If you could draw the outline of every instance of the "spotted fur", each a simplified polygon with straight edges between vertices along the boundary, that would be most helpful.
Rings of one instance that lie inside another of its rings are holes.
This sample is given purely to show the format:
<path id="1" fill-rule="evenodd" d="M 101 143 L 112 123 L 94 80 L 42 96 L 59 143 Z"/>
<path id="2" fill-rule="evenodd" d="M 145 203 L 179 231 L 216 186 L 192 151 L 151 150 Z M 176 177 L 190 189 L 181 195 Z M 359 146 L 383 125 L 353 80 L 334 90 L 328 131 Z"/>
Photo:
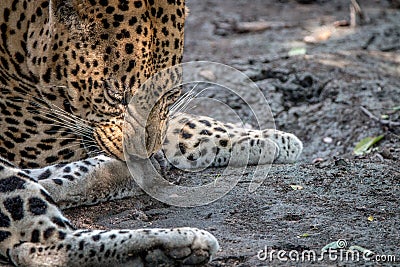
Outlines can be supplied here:
<path id="1" fill-rule="evenodd" d="M 185 114 L 181 113 L 173 117 L 171 124 L 167 132 L 167 136 L 163 146 L 163 152 L 171 165 L 181 169 L 202 169 L 211 166 L 217 167 L 229 165 L 238 166 L 277 163 L 292 163 L 297 160 L 302 150 L 302 143 L 295 135 L 272 129 L 260 130 L 254 130 L 241 128 L 229 123 L 223 123 L 208 117 Z"/>
<path id="2" fill-rule="evenodd" d="M 171 164 L 183 168 L 195 168 L 226 165 L 232 152 L 250 151 L 249 163 L 294 162 L 302 151 L 301 142 L 293 135 L 273 130 L 247 131 L 204 117 L 182 114 L 173 117 L 168 125 L 168 108 L 180 95 L 179 89 L 169 90 L 170 86 L 179 83 L 180 70 L 168 72 L 158 77 L 166 87 L 151 87 L 141 86 L 147 79 L 161 70 L 181 62 L 182 57 L 185 11 L 184 1 L 178 0 L 153 1 L 149 0 L 3 0 L 0 9 L 0 253 L 0 260 L 19 266 L 158 266 L 199 265 L 207 263 L 218 250 L 218 242 L 210 233 L 193 228 L 97 231 L 75 229 L 59 209 L 84 205 L 140 194 L 126 166 L 122 146 L 123 128 L 135 135 L 125 141 L 136 156 L 147 157 L 161 150 L 164 138 L 163 152 Z M 248 160 L 240 157 L 232 159 L 235 165 L 245 165 Z M 160 96 L 155 105 L 149 105 L 148 98 Z M 131 115 L 124 126 L 125 113 Z M 126 107 L 133 98 L 135 105 Z M 142 111 L 148 112 L 149 118 L 143 116 Z"/>

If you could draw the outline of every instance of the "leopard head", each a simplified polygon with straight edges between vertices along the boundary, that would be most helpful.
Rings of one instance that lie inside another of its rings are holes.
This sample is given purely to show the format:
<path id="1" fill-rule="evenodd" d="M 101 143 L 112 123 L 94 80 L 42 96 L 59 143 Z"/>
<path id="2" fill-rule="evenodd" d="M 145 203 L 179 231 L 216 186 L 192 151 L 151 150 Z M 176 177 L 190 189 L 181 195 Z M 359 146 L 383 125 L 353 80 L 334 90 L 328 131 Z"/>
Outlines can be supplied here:
<path id="1" fill-rule="evenodd" d="M 136 1 L 120 0 L 51 0 L 49 6 L 48 31 L 47 40 L 43 40 L 42 45 L 35 45 L 41 49 L 46 46 L 47 65 L 32 65 L 33 72 L 39 73 L 40 84 L 57 85 L 44 97 L 51 98 L 64 99 L 62 103 L 57 103 L 74 115 L 90 123 L 93 130 L 93 138 L 100 149 L 108 154 L 123 160 L 124 156 L 122 147 L 124 114 L 127 110 L 127 105 L 133 97 L 137 100 L 134 105 L 141 105 L 132 113 L 134 117 L 130 122 L 131 131 L 138 131 L 144 128 L 145 135 L 146 151 L 134 151 L 137 155 L 144 157 L 160 149 L 166 129 L 168 108 L 179 96 L 179 90 L 167 91 L 161 87 L 140 86 L 149 78 L 158 72 L 181 62 L 183 45 L 183 31 L 185 15 L 184 1 L 178 0 L 159 1 L 145 0 Z M 156 96 L 157 100 L 151 107 L 144 100 L 149 96 Z M 144 116 L 139 110 L 148 110 L 148 116 Z M 59 92 L 60 84 L 64 89 Z"/>

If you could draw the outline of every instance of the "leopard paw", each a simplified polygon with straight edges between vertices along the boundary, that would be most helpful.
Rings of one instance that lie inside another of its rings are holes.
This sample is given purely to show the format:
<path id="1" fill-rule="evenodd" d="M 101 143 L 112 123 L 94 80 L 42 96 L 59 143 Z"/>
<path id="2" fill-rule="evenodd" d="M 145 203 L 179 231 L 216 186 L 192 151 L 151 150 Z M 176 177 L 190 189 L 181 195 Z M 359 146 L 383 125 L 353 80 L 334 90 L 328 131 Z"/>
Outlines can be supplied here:
<path id="1" fill-rule="evenodd" d="M 152 249 L 147 252 L 147 255 L 144 259 L 144 266 L 176 266 L 176 264 L 187 266 L 196 266 L 203 265 L 209 262 L 216 253 L 219 248 L 218 243 L 214 236 L 205 231 L 193 228 L 182 228 L 178 229 L 173 229 L 168 233 L 164 233 L 169 240 L 166 242 L 164 247 Z M 185 241 L 181 240 L 184 236 Z M 155 229 L 151 231 L 157 231 Z"/>
<path id="2" fill-rule="evenodd" d="M 9 252 L 10 259 L 16 266 L 67 266 L 71 267 L 94 266 L 194 266 L 200 266 L 209 262 L 215 255 L 219 247 L 218 243 L 214 236 L 205 231 L 194 228 L 176 228 L 174 229 L 152 229 L 130 230 L 120 230 L 100 231 L 80 230 L 67 234 L 64 239 L 54 243 L 46 244 L 27 242 L 16 245 Z"/>
<path id="3" fill-rule="evenodd" d="M 292 163 L 296 162 L 303 150 L 303 145 L 301 141 L 293 134 L 280 131 L 272 129 L 263 130 L 263 137 L 267 138 L 272 141 L 276 144 L 278 148 L 278 152 L 276 155 L 274 163 Z"/>

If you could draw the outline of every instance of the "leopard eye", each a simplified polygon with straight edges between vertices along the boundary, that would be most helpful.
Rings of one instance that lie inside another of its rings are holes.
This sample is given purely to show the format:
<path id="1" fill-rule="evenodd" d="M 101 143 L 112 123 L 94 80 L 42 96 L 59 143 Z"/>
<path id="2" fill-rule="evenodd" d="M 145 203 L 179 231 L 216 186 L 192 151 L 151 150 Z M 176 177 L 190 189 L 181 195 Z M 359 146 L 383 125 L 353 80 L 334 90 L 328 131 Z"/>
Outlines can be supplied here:
<path id="1" fill-rule="evenodd" d="M 109 97 L 117 102 L 121 102 L 123 99 L 123 94 L 118 91 L 110 89 L 107 89 L 107 93 Z"/>
<path id="2" fill-rule="evenodd" d="M 123 93 L 116 89 L 116 87 L 111 84 L 110 81 L 104 81 L 105 96 L 109 101 L 110 102 L 115 103 L 119 103 L 123 104 L 125 102 L 124 95 Z"/>
<path id="3" fill-rule="evenodd" d="M 175 102 L 178 98 L 180 94 L 180 90 L 179 89 L 175 89 L 167 93 L 167 94 L 166 100 L 169 102 Z"/>
<path id="4" fill-rule="evenodd" d="M 129 92 L 127 89 L 125 92 L 124 90 L 123 96 L 121 102 L 122 105 L 126 107 L 129 103 L 130 101 L 129 93 L 127 92 Z"/>

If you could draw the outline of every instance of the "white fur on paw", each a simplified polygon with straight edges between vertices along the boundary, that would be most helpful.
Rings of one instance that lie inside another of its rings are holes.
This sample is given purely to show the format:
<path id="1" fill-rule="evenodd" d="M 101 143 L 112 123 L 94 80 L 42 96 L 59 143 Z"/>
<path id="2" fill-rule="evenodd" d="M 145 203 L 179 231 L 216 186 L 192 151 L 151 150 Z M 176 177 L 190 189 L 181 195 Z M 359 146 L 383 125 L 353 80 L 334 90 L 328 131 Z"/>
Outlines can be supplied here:
<path id="1" fill-rule="evenodd" d="M 163 248 L 158 248 L 148 251 L 145 261 L 146 261 L 146 266 L 154 266 L 158 265 L 162 262 L 167 263 L 171 263 L 173 267 L 178 262 L 184 265 L 202 265 L 212 260 L 219 248 L 219 244 L 215 237 L 206 231 L 193 228 L 179 228 L 168 231 L 162 230 L 158 234 L 156 229 L 150 230 L 155 234 L 157 232 L 157 238 L 163 239 Z"/>
<path id="2" fill-rule="evenodd" d="M 271 129 L 263 130 L 263 136 L 269 139 L 274 142 L 279 148 L 279 152 L 276 157 L 274 163 L 292 163 L 297 161 L 303 149 L 303 145 L 301 141 L 293 134 L 280 131 Z"/>

